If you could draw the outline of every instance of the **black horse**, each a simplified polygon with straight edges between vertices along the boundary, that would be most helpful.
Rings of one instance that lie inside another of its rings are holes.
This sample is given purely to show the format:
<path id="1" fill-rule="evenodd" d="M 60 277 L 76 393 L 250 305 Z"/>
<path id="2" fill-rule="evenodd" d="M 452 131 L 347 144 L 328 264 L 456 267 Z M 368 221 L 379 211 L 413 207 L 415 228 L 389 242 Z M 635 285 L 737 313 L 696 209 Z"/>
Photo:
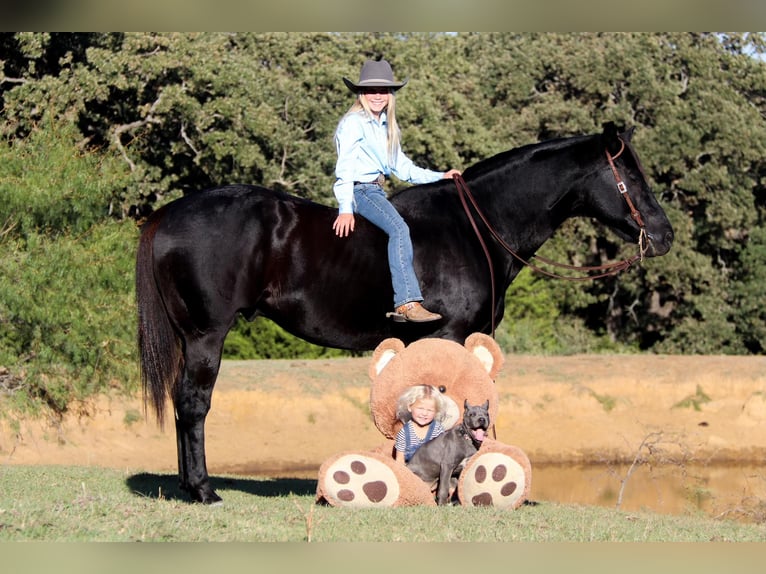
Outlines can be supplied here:
<path id="1" fill-rule="evenodd" d="M 393 305 L 385 235 L 359 216 L 353 235 L 339 239 L 331 229 L 338 210 L 300 198 L 256 186 L 232 185 L 188 195 L 157 210 L 144 225 L 138 249 L 136 271 L 139 344 L 144 395 L 162 425 L 165 399 L 169 393 L 174 406 L 180 484 L 196 502 L 213 503 L 221 500 L 210 485 L 205 459 L 204 426 L 220 364 L 223 342 L 239 313 L 250 319 L 262 314 L 298 337 L 321 346 L 369 351 L 385 338 L 396 337 L 407 343 L 427 336 L 463 341 L 471 332 L 486 332 L 503 317 L 505 292 L 523 265 L 501 244 L 509 246 L 522 258 L 530 258 L 567 218 L 578 216 L 597 218 L 624 240 L 639 243 L 647 256 L 664 255 L 674 239 L 671 225 L 652 194 L 630 142 L 632 130 L 621 134 L 612 123 L 605 125 L 603 133 L 553 140 L 504 152 L 467 168 L 462 176 L 477 205 L 501 240 L 494 238 L 479 223 L 480 242 L 461 203 L 456 182 L 448 180 L 412 187 L 394 195 L 392 201 L 409 225 L 414 248 L 416 270 L 429 307 L 445 317 L 432 323 L 398 323 L 386 318 Z"/>

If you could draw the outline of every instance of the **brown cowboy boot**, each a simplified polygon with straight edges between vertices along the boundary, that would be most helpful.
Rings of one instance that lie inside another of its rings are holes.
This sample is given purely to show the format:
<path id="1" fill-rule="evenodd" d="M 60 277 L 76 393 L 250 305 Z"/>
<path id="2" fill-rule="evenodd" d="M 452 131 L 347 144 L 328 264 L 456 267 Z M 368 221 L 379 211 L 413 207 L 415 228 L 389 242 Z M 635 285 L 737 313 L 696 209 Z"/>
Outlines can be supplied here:
<path id="1" fill-rule="evenodd" d="M 443 318 L 440 314 L 431 312 L 426 309 L 418 302 L 410 302 L 396 308 L 395 312 L 387 313 L 387 316 L 398 322 L 403 322 L 407 321 L 414 322 L 426 322 L 433 321 Z"/>

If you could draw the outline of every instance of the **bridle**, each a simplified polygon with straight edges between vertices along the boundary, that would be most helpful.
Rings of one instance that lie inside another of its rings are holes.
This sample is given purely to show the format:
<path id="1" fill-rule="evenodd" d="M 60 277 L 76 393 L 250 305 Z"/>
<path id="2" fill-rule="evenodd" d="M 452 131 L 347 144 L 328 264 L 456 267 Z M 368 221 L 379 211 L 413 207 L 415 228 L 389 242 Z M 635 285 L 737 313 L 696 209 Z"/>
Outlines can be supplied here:
<path id="1" fill-rule="evenodd" d="M 646 230 L 644 221 L 640 213 L 633 203 L 628 193 L 627 188 L 616 167 L 614 162 L 624 151 L 626 147 L 624 140 L 618 137 L 622 146 L 619 151 L 615 156 L 611 156 L 607 148 L 605 151 L 606 157 L 616 182 L 617 188 L 620 193 L 625 200 L 630 210 L 632 218 L 639 227 L 638 250 L 639 248 L 638 259 L 642 262 L 647 249 L 646 240 Z M 639 170 L 644 180 L 647 180 L 639 160 L 633 155 Z"/>
<path id="2" fill-rule="evenodd" d="M 489 232 L 506 251 L 524 265 L 538 273 L 553 278 L 571 281 L 579 281 L 592 280 L 614 275 L 629 268 L 637 261 L 643 261 L 647 248 L 647 238 L 645 226 L 642 216 L 633 203 L 628 193 L 627 187 L 619 173 L 614 162 L 624 151 L 626 147 L 624 140 L 618 137 L 621 144 L 620 150 L 613 157 L 606 148 L 605 153 L 610 168 L 615 179 L 617 189 L 626 202 L 630 210 L 632 218 L 640 228 L 638 240 L 638 253 L 624 260 L 597 266 L 577 266 L 560 263 L 550 260 L 538 255 L 533 256 L 538 260 L 550 266 L 587 273 L 597 272 L 598 273 L 576 277 L 560 275 L 543 269 L 532 264 L 521 256 L 512 248 L 505 241 L 488 221 L 461 175 L 457 174 L 453 176 L 462 205 L 478 239 L 482 247 L 489 266 L 493 306 L 495 299 L 495 286 L 494 269 L 489 251 L 468 205 L 469 201 Z M 494 337 L 495 328 L 493 308 L 491 315 L 492 336 Z M 645 180 L 644 172 L 636 158 L 637 165 Z"/>

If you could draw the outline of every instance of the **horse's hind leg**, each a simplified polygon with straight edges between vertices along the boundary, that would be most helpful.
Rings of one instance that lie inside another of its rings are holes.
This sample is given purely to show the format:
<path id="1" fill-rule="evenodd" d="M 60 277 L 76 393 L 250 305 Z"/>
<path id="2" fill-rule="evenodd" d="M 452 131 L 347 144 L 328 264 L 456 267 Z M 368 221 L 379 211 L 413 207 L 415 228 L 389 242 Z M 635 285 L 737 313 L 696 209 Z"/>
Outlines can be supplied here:
<path id="1" fill-rule="evenodd" d="M 173 396 L 177 441 L 180 487 L 188 492 L 193 500 L 208 504 L 218 503 L 222 500 L 211 487 L 206 466 L 205 443 L 205 420 L 211 404 L 211 397 L 220 365 L 220 357 L 224 336 L 208 335 L 202 339 L 188 342 L 184 354 L 184 367 Z"/>

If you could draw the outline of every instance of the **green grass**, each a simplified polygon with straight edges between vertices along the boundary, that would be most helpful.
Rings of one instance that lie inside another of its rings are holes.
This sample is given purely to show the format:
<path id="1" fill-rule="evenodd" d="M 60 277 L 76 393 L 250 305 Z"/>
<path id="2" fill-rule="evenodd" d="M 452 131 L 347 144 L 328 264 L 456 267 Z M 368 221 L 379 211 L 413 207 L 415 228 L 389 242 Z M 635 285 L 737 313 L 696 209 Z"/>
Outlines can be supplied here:
<path id="1" fill-rule="evenodd" d="M 503 511 L 490 508 L 432 507 L 362 510 L 341 509 L 313 504 L 316 481 L 303 479 L 268 479 L 234 476 L 213 476 L 213 484 L 225 502 L 223 506 L 211 507 L 190 503 L 178 488 L 175 475 L 130 472 L 89 467 L 27 466 L 0 466 L 0 541 L 90 542 L 95 541 L 193 542 L 204 541 L 248 542 L 508 542 L 661 541 L 665 542 L 766 541 L 766 526 L 695 516 L 672 516 L 548 502 L 526 505 L 515 511 Z"/>
<path id="2" fill-rule="evenodd" d="M 686 397 L 674 405 L 673 408 L 692 408 L 696 411 L 701 411 L 701 405 L 710 402 L 711 398 L 703 391 L 700 385 L 697 385 L 695 394 Z"/>
<path id="3" fill-rule="evenodd" d="M 615 397 L 608 395 L 600 395 L 595 392 L 591 390 L 591 394 L 602 406 L 605 412 L 609 412 L 615 407 L 617 403 L 617 399 Z"/>

